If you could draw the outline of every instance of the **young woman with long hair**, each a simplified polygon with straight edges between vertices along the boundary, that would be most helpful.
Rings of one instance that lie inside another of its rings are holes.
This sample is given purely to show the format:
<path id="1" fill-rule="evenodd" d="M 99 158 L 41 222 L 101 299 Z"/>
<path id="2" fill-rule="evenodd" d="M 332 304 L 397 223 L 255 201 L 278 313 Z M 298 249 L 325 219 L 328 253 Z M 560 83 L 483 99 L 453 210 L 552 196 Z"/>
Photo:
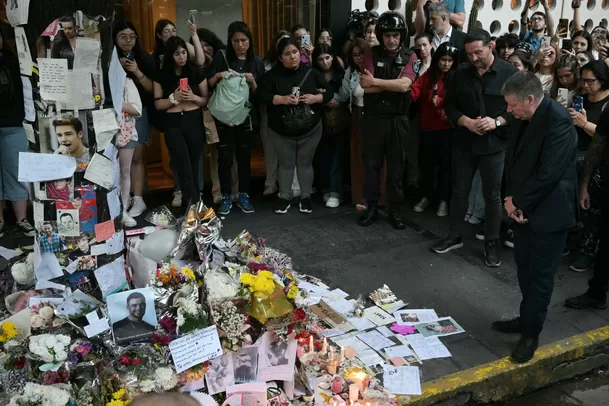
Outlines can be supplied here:
<path id="1" fill-rule="evenodd" d="M 186 209 L 188 204 L 192 204 L 200 200 L 199 180 L 199 162 L 202 156 L 201 152 L 205 138 L 205 130 L 203 125 L 202 108 L 206 105 L 208 97 L 207 81 L 202 72 L 189 61 L 186 41 L 179 37 L 172 37 L 167 40 L 165 47 L 163 68 L 154 84 L 155 108 L 163 113 L 163 123 L 165 140 L 171 159 L 174 163 L 179 177 L 183 196 L 182 208 Z M 187 79 L 187 86 L 180 86 L 183 79 Z"/>
<path id="2" fill-rule="evenodd" d="M 508 57 L 508 61 L 520 71 L 525 71 L 534 72 L 534 65 L 531 56 L 528 52 L 518 49 Z"/>
<path id="3" fill-rule="evenodd" d="M 160 19 L 155 26 L 155 48 L 152 54 L 156 61 L 158 68 L 162 66 L 165 53 L 165 46 L 168 39 L 177 36 L 177 31 L 176 26 L 172 21 L 165 19 Z M 187 27 L 191 35 L 191 39 L 192 43 L 186 43 L 186 48 L 189 60 L 196 66 L 203 66 L 205 63 L 205 54 L 197 32 L 197 25 L 189 20 L 187 23 Z"/>
<path id="4" fill-rule="evenodd" d="M 535 74 L 541 81 L 544 91 L 549 95 L 550 95 L 554 82 L 554 72 L 556 64 L 560 57 L 560 50 L 555 43 L 550 45 L 546 45 L 541 47 L 535 57 L 538 61 Z"/>
<path id="5" fill-rule="evenodd" d="M 559 101 L 566 107 L 571 106 L 574 96 L 578 95 L 579 85 L 579 80 L 580 72 L 578 60 L 575 56 L 566 54 L 562 56 L 558 62 L 556 62 L 554 84 L 551 93 L 552 98 Z M 568 90 L 568 94 L 566 100 L 559 100 L 558 88 L 563 88 Z"/>
<path id="6" fill-rule="evenodd" d="M 431 204 L 438 201 L 437 215 L 442 217 L 448 215 L 448 203 L 451 197 L 451 167 L 452 139 L 455 133 L 454 128 L 446 116 L 443 105 L 445 95 L 446 83 L 452 79 L 452 74 L 457 68 L 459 64 L 459 50 L 448 41 L 440 45 L 434 53 L 430 67 L 411 87 L 413 102 L 420 100 L 421 116 L 420 125 L 421 134 L 422 176 L 421 188 L 424 196 L 414 207 L 414 212 L 422 212 Z M 438 174 L 437 190 L 434 186 L 436 169 Z"/>
<path id="7" fill-rule="evenodd" d="M 230 24 L 228 28 L 228 45 L 226 52 L 222 51 L 215 53 L 214 61 L 208 72 L 208 82 L 211 89 L 215 88 L 218 84 L 231 70 L 245 75 L 249 88 L 250 101 L 252 106 L 249 116 L 240 126 L 229 126 L 217 120 L 216 124 L 220 141 L 218 149 L 218 166 L 222 197 L 222 201 L 217 212 L 222 215 L 228 215 L 232 207 L 232 192 L 240 192 L 237 205 L 245 213 L 253 213 L 255 209 L 250 200 L 251 156 L 251 149 L 259 123 L 258 111 L 253 99 L 258 87 L 258 82 L 264 73 L 264 67 L 261 58 L 255 56 L 253 51 L 254 45 L 252 33 L 246 23 L 239 20 Z M 239 191 L 232 191 L 232 169 L 234 157 L 236 157 L 238 167 L 239 185 Z"/>

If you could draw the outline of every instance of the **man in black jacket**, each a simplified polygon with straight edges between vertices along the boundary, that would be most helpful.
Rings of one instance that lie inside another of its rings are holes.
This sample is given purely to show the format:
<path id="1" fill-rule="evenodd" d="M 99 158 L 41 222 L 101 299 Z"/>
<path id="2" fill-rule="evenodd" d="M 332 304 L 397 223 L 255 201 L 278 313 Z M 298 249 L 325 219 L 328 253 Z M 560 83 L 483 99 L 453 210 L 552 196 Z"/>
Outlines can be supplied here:
<path id="1" fill-rule="evenodd" d="M 442 2 L 437 3 L 429 3 L 430 30 L 433 36 L 432 46 L 435 51 L 442 43 L 451 42 L 459 51 L 459 63 L 466 63 L 469 61 L 464 48 L 466 33 L 460 31 L 452 26 L 450 22 L 450 11 L 447 5 Z"/>
<path id="2" fill-rule="evenodd" d="M 465 50 L 471 63 L 460 66 L 453 79 L 449 81 L 444 102 L 444 108 L 449 119 L 459 129 L 454 138 L 452 162 L 453 172 L 453 188 L 450 217 L 450 234 L 432 248 L 438 255 L 463 246 L 462 234 L 472 180 L 476 170 L 480 170 L 485 208 L 485 264 L 490 267 L 498 267 L 501 263 L 497 241 L 499 236 L 502 211 L 501 192 L 505 155 L 508 144 L 508 138 L 506 126 L 510 117 L 506 111 L 507 105 L 501 93 L 502 86 L 517 69 L 507 62 L 495 57 L 489 33 L 480 29 L 475 29 L 465 37 Z"/>
<path id="3" fill-rule="evenodd" d="M 511 357 L 514 362 L 526 362 L 532 358 L 538 345 L 538 337 L 543 327 L 554 286 L 554 276 L 560 263 L 569 229 L 577 224 L 577 177 L 575 163 L 577 144 L 577 134 L 567 111 L 555 101 L 545 97 L 541 82 L 533 73 L 522 71 L 509 78 L 502 89 L 508 105 L 508 109 L 518 121 L 512 122 L 512 137 L 507 160 L 507 187 L 504 207 L 507 213 L 515 222 L 514 228 L 515 246 L 514 253 L 522 299 L 520 306 L 520 317 L 511 320 L 494 322 L 492 327 L 501 332 L 522 334 L 520 339 Z"/>

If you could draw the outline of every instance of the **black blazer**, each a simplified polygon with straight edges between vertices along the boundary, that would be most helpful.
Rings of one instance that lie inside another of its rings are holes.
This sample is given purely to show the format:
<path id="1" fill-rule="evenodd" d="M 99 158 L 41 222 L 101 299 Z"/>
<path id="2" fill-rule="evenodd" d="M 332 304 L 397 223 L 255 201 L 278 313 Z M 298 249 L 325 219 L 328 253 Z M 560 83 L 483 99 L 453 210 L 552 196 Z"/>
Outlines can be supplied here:
<path id="1" fill-rule="evenodd" d="M 465 42 L 466 33 L 457 29 L 453 26 L 450 41 L 459 51 L 459 59 L 460 59 L 459 63 L 468 63 L 470 62 L 464 48 Z"/>
<path id="2" fill-rule="evenodd" d="M 578 218 L 577 177 L 575 165 L 578 137 L 570 115 L 563 106 L 546 96 L 534 114 L 523 134 L 519 136 L 520 130 L 525 122 L 521 120 L 514 120 L 511 127 L 513 131 L 507 159 L 507 196 L 512 196 L 513 204 L 523 212 L 534 232 L 547 233 L 568 229 L 576 225 Z"/>

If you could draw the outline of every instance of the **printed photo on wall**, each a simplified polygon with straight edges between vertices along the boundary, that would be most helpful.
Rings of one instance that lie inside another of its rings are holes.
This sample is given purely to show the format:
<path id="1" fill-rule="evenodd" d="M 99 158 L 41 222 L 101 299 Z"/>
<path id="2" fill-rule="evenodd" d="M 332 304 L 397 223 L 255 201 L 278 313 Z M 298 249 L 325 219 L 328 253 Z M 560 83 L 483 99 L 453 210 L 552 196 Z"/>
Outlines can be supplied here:
<path id="1" fill-rule="evenodd" d="M 88 185 L 86 186 L 79 186 L 74 189 L 73 200 L 69 202 L 56 202 L 57 209 L 66 210 L 74 210 L 78 212 L 78 217 L 80 225 L 80 231 L 84 233 L 94 233 L 94 226 L 97 222 L 96 187 L 92 185 Z"/>
<path id="2" fill-rule="evenodd" d="M 107 301 L 115 342 L 119 344 L 134 342 L 151 339 L 157 325 L 157 321 L 154 302 L 154 294 L 150 288 L 142 288 L 116 293 L 108 296 Z"/>
<path id="3" fill-rule="evenodd" d="M 97 242 L 92 234 L 80 233 L 79 237 L 67 238 L 67 248 L 69 252 L 68 255 L 70 261 L 75 261 L 77 258 L 90 256 L 91 252 L 90 246 Z"/>
<path id="4" fill-rule="evenodd" d="M 57 216 L 58 232 L 60 236 L 77 237 L 80 235 L 80 226 L 78 214 L 78 210 L 72 209 L 57 209 Z"/>
<path id="5" fill-rule="evenodd" d="M 97 286 L 96 280 L 92 271 L 84 270 L 86 271 L 77 271 L 67 276 L 67 280 L 69 285 L 72 290 L 78 289 L 85 293 L 92 294 Z"/>
<path id="6" fill-rule="evenodd" d="M 64 201 L 68 201 L 72 200 L 73 196 L 73 178 L 68 178 L 66 179 L 62 179 L 41 183 L 41 187 L 44 187 L 46 198 L 47 200 Z"/>
<path id="7" fill-rule="evenodd" d="M 40 249 L 42 253 L 58 253 L 66 250 L 67 246 L 66 247 L 65 239 L 58 234 L 56 224 L 55 222 L 45 221 L 42 225 L 42 230 L 41 234 L 39 238 L 39 243 Z"/>
<path id="8" fill-rule="evenodd" d="M 209 361 L 209 368 L 205 376 L 206 381 L 209 394 L 212 395 L 225 391 L 227 387 L 231 386 L 235 384 L 233 368 L 232 354 L 225 354 L 221 356 Z"/>
<path id="9" fill-rule="evenodd" d="M 54 153 L 74 157 L 76 160 L 76 172 L 85 172 L 90 160 L 90 153 L 86 143 L 85 127 L 80 119 L 71 115 L 64 114 L 52 121 L 52 126 L 57 138 L 58 146 Z"/>

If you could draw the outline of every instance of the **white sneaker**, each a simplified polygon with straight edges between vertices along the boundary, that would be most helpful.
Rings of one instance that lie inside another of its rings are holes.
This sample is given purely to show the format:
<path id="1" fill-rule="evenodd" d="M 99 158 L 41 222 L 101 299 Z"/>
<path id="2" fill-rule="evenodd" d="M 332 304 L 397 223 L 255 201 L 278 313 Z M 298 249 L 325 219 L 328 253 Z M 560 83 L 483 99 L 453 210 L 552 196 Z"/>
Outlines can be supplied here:
<path id="1" fill-rule="evenodd" d="M 137 226 L 137 224 L 136 220 L 127 213 L 123 213 L 122 218 L 122 223 L 127 227 L 133 227 Z"/>
<path id="2" fill-rule="evenodd" d="M 177 190 L 173 192 L 173 198 L 172 203 L 171 203 L 173 207 L 180 207 L 182 204 L 182 192 L 179 190 Z"/>
<path id="3" fill-rule="evenodd" d="M 324 203 L 329 202 L 327 201 L 331 198 L 330 193 L 325 193 L 323 196 L 323 201 Z"/>
<path id="4" fill-rule="evenodd" d="M 326 207 L 331 208 L 336 208 L 340 206 L 341 202 L 339 198 L 333 197 L 329 197 L 327 201 L 326 202 Z"/>
<path id="5" fill-rule="evenodd" d="M 133 199 L 133 203 L 131 207 L 128 212 L 128 215 L 133 218 L 137 217 L 144 213 L 146 211 L 147 207 L 143 200 L 144 199 L 140 196 L 134 196 Z"/>
<path id="6" fill-rule="evenodd" d="M 438 208 L 437 212 L 437 216 L 440 217 L 444 217 L 448 215 L 448 205 L 446 201 L 441 201 Z"/>
<path id="7" fill-rule="evenodd" d="M 430 204 L 429 200 L 425 197 L 424 197 L 414 206 L 413 211 L 419 213 L 423 212 Z"/>

